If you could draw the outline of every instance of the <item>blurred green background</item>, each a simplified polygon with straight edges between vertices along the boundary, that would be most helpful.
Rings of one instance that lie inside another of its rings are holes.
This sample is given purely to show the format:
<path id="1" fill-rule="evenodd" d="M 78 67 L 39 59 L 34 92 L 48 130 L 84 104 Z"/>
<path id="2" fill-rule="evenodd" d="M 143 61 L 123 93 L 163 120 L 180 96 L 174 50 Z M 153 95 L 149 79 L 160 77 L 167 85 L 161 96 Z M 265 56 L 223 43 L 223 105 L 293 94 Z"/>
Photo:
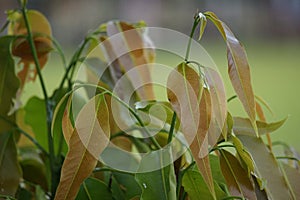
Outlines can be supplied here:
<path id="1" fill-rule="evenodd" d="M 262 1 L 256 0 L 251 1 L 229 0 L 150 0 L 76 0 L 54 0 L 50 1 L 42 0 L 28 0 L 29 8 L 38 9 L 46 15 L 52 25 L 53 36 L 61 43 L 68 56 L 74 52 L 76 47 L 89 31 L 96 28 L 100 24 L 113 19 L 120 19 L 133 22 L 144 20 L 150 26 L 170 28 L 189 35 L 193 20 L 193 16 L 197 9 L 201 11 L 213 11 L 229 26 L 245 47 L 248 55 L 255 93 L 267 101 L 274 112 L 274 115 L 267 114 L 267 120 L 274 121 L 290 116 L 282 128 L 272 134 L 273 140 L 282 140 L 300 150 L 300 106 L 299 102 L 300 92 L 300 0 L 266 0 Z M 209 25 L 201 43 L 213 58 L 223 76 L 226 85 L 228 98 L 234 94 L 229 82 L 227 74 L 226 49 L 224 43 L 213 27 Z M 43 73 L 45 74 L 49 89 L 54 89 L 61 79 L 63 70 L 58 56 L 53 54 Z M 0 0 L 0 27 L 4 24 L 6 19 L 5 10 L 18 8 L 17 1 L 13 0 Z M 230 111 L 235 115 L 246 116 L 239 102 L 235 99 L 229 106 Z M 34 93 L 40 93 L 39 84 L 28 84 L 24 98 L 25 100 Z"/>

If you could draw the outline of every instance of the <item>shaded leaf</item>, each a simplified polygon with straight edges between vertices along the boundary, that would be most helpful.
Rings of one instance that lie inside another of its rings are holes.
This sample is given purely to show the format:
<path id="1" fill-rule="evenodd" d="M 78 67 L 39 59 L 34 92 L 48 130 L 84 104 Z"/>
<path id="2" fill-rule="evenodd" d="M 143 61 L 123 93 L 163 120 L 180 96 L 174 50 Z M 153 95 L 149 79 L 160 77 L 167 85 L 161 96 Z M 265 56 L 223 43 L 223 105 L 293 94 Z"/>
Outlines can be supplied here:
<path id="1" fill-rule="evenodd" d="M 14 99 L 16 98 L 16 94 L 19 87 L 19 81 L 15 74 L 14 63 L 14 61 L 11 55 L 11 51 L 10 49 L 11 43 L 14 39 L 14 37 L 10 36 L 3 36 L 5 37 L 0 37 L 0 106 L 0 113 L 1 117 L 4 117 L 13 122 L 15 121 L 15 116 L 13 115 L 8 116 L 8 115 L 14 106 Z M 12 128 L 11 124 L 10 124 L 6 122 L 2 119 L 0 119 L 0 133 L 8 131 Z"/>
<path id="2" fill-rule="evenodd" d="M 38 59 L 40 63 L 40 67 L 43 68 L 46 63 L 48 59 L 48 54 L 52 49 L 52 40 L 46 37 L 51 37 L 52 33 L 50 24 L 44 15 L 39 12 L 35 10 L 28 10 L 27 13 L 30 27 L 33 34 L 34 44 L 36 48 L 37 52 Z M 17 73 L 21 83 L 21 90 L 27 81 L 34 81 L 36 77 L 37 73 L 36 69 L 30 65 L 34 63 L 34 60 L 31 49 L 27 38 L 21 37 L 14 42 L 12 49 L 13 55 L 17 56 L 21 58 L 19 65 L 20 71 Z M 21 12 L 11 12 L 8 17 L 10 21 L 8 29 L 8 35 L 27 35 L 27 30 L 23 16 Z"/>
<path id="3" fill-rule="evenodd" d="M 261 138 L 258 138 L 254 136 L 242 135 L 238 135 L 238 137 L 242 142 L 247 151 L 251 154 L 255 164 L 255 173 L 257 177 L 257 180 L 261 188 L 261 189 L 265 189 L 269 199 L 279 200 L 284 199 L 291 199 L 291 197 L 283 176 L 280 170 L 277 162 L 274 156 L 263 142 Z"/>
<path id="4" fill-rule="evenodd" d="M 141 195 L 142 191 L 140 186 L 136 180 L 134 175 L 122 173 L 117 172 L 113 172 L 113 176 L 118 184 L 123 188 L 123 193 L 124 191 L 125 197 L 126 199 L 130 199 L 134 197 L 139 196 Z"/>
<path id="5" fill-rule="evenodd" d="M 20 150 L 20 154 L 21 160 L 20 158 L 20 163 L 23 173 L 23 178 L 31 183 L 37 184 L 41 186 L 45 191 L 48 191 L 48 186 L 46 170 L 45 164 L 39 155 L 36 149 L 32 148 L 23 148 Z"/>
<path id="6" fill-rule="evenodd" d="M 30 98 L 24 108 L 25 114 L 25 123 L 29 125 L 34 133 L 36 139 L 41 146 L 47 151 L 48 151 L 47 129 L 47 117 L 45 107 L 45 102 L 44 100 L 34 96 Z"/>
<path id="7" fill-rule="evenodd" d="M 109 141 L 109 131 L 108 110 L 103 93 L 92 98 L 83 108 L 80 112 L 76 121 L 74 132 L 71 137 L 69 143 L 69 149 L 62 167 L 60 183 L 59 183 L 56 194 L 55 199 L 72 199 L 76 196 L 81 184 L 92 172 L 100 155 L 107 145 Z"/>
<path id="8" fill-rule="evenodd" d="M 103 182 L 94 178 L 88 178 L 81 184 L 80 189 L 76 198 L 76 200 L 95 200 L 100 198 L 104 200 L 111 200 L 112 198 L 112 194 L 108 186 Z"/>
<path id="9" fill-rule="evenodd" d="M 256 135 L 255 131 L 252 126 L 250 120 L 247 118 L 235 117 L 233 118 L 234 122 L 233 131 L 236 135 L 245 135 L 254 136 Z M 269 123 L 268 123 L 260 121 L 256 121 L 256 125 L 258 129 L 258 134 L 261 135 L 273 132 L 280 128 L 285 122 L 288 119 L 286 118 L 277 122 Z"/>
<path id="10" fill-rule="evenodd" d="M 150 172 L 141 173 L 137 173 L 135 176 L 136 179 L 142 189 L 141 199 L 144 200 L 160 199 L 163 200 L 175 200 L 176 198 L 176 185 L 175 174 L 173 165 L 168 165 L 168 166 L 161 168 L 161 169 Z"/>
<path id="11" fill-rule="evenodd" d="M 17 151 L 15 143 L 13 134 L 10 132 L 2 133 L 4 132 L 0 133 L 0 194 L 5 195 L 15 196 L 16 193 L 19 185 L 19 183 L 22 177 L 22 172 L 18 162 L 17 155 Z"/>
<path id="12" fill-rule="evenodd" d="M 236 91 L 237 95 L 242 103 L 244 108 L 247 113 L 254 128 L 256 131 L 256 126 L 255 121 L 256 117 L 255 102 L 254 92 L 253 91 L 251 82 L 250 69 L 246 53 L 242 44 L 238 41 L 234 35 L 225 23 L 218 19 L 218 18 L 214 13 L 210 12 L 206 12 L 205 14 L 207 18 L 208 18 L 213 22 L 220 32 L 226 42 L 227 46 L 228 73 L 234 89 Z"/>
<path id="13" fill-rule="evenodd" d="M 189 171 L 186 171 L 183 177 L 182 184 L 184 188 L 184 189 L 188 194 L 190 199 L 193 200 L 203 200 L 201 199 L 209 200 L 213 200 L 215 199 L 212 195 L 203 178 L 199 172 L 197 171 L 191 170 L 187 170 Z M 227 196 L 222 190 L 216 183 L 214 183 L 215 184 L 214 186 L 217 199 L 222 199 Z"/>
<path id="14" fill-rule="evenodd" d="M 256 199 L 256 196 L 254 186 L 251 180 L 247 175 L 247 173 L 242 167 L 237 159 L 230 153 L 224 150 L 220 150 L 221 154 L 220 161 L 221 169 L 227 183 L 230 194 L 234 196 L 239 196 L 243 197 L 247 199 Z"/>

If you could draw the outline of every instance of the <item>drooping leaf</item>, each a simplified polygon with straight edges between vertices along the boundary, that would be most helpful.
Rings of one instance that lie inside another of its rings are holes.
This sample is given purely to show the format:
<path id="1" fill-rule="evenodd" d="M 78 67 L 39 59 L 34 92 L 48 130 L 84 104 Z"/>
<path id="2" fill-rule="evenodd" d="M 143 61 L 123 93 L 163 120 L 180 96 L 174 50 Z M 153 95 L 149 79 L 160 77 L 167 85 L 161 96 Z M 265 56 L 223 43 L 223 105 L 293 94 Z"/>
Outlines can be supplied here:
<path id="1" fill-rule="evenodd" d="M 14 139 L 13 133 L 11 132 L 5 132 L 7 133 L 2 132 L 1 134 L 0 132 L 0 194 L 5 195 L 15 196 L 16 193 L 22 176 L 22 172 L 18 162 L 16 145 Z"/>
<path id="2" fill-rule="evenodd" d="M 100 155 L 107 145 L 109 141 L 110 134 L 109 127 L 109 120 L 108 111 L 104 95 L 100 94 L 91 99 L 83 108 L 80 112 L 76 120 L 74 132 L 71 137 L 69 143 L 69 149 L 62 167 L 60 183 L 59 183 L 56 194 L 55 199 L 72 199 L 76 196 L 81 184 L 92 172 Z"/>
<path id="3" fill-rule="evenodd" d="M 25 112 L 25 123 L 29 125 L 34 133 L 36 139 L 43 148 L 47 151 L 48 151 L 47 129 L 47 117 L 45 107 L 45 101 L 35 96 L 30 98 L 24 108 Z"/>
<path id="4" fill-rule="evenodd" d="M 255 165 L 255 173 L 257 177 L 257 180 L 261 188 L 265 190 L 268 196 L 268 198 L 276 200 L 287 199 L 291 199 L 291 197 L 283 176 L 280 170 L 277 162 L 274 156 L 263 142 L 261 138 L 258 138 L 254 136 L 242 135 L 238 135 L 238 137 L 242 142 L 244 146 L 251 155 L 254 161 Z"/>
<path id="5" fill-rule="evenodd" d="M 95 200 L 100 198 L 104 200 L 109 200 L 113 199 L 111 191 L 110 191 L 108 186 L 103 182 L 94 178 L 88 178 L 81 184 L 80 189 L 76 198 L 76 200 Z"/>
<path id="6" fill-rule="evenodd" d="M 167 166 L 162 168 L 154 171 L 141 173 L 137 173 L 135 176 L 136 179 L 142 189 L 141 199 L 144 200 L 160 199 L 163 200 L 175 200 L 176 198 L 176 181 L 175 176 L 174 169 L 173 165 L 169 165 Z"/>
<path id="7" fill-rule="evenodd" d="M 224 132 L 222 130 L 226 121 L 227 111 L 227 103 L 225 89 L 224 84 L 220 75 L 217 71 L 211 68 L 204 68 L 204 72 L 207 84 L 210 92 L 212 109 L 211 116 L 211 122 L 208 129 L 209 143 L 212 146 L 214 146 L 218 140 L 219 136 Z M 225 138 L 226 139 L 227 134 L 222 136 Z"/>
<path id="8" fill-rule="evenodd" d="M 213 197 L 215 195 L 214 192 L 214 184 L 211 170 L 209 157 L 208 152 L 208 140 L 207 135 L 210 123 L 211 118 L 211 103 L 210 94 L 208 90 L 207 89 L 203 89 L 203 93 L 201 97 L 200 106 L 199 104 L 200 118 L 199 125 L 197 133 L 194 140 L 193 141 L 190 145 L 190 148 L 192 152 L 194 158 L 197 164 L 199 170 L 203 178 L 211 192 Z"/>
<path id="9" fill-rule="evenodd" d="M 193 200 L 203 200 L 201 199 L 209 200 L 213 200 L 215 199 L 212 195 L 203 178 L 199 172 L 197 171 L 191 170 L 187 170 L 189 171 L 186 171 L 183 177 L 182 184 L 184 188 L 184 189 L 188 194 L 190 199 Z M 227 196 L 216 183 L 215 183 L 214 187 L 216 191 L 216 195 L 217 199 L 222 199 L 226 197 Z"/>
<path id="10" fill-rule="evenodd" d="M 0 115 L 8 120 L 12 121 L 13 123 L 15 120 L 15 116 L 11 113 L 10 112 L 15 105 L 14 100 L 16 98 L 16 94 L 19 87 L 19 81 L 15 74 L 14 65 L 14 61 L 11 54 L 11 43 L 14 39 L 14 37 L 10 36 L 3 36 L 5 37 L 0 37 L 0 106 Z M 3 132 L 9 131 L 12 127 L 12 125 L 6 122 L 2 119 L 0 119 L 0 135 L 2 131 Z M 9 112 L 10 114 L 12 115 L 8 116 Z"/>
<path id="11" fill-rule="evenodd" d="M 208 156 L 208 142 L 207 133 L 209 128 L 211 117 L 211 101 L 210 92 L 206 89 L 204 89 L 199 76 L 190 66 L 185 63 L 182 63 L 177 66 L 176 70 L 172 71 L 168 77 L 167 86 L 167 92 L 168 98 L 180 121 L 182 131 L 185 137 L 190 144 L 190 148 L 195 159 L 198 167 L 213 196 L 215 196 L 214 192 L 214 188 Z"/>
<path id="12" fill-rule="evenodd" d="M 249 178 L 246 171 L 244 170 L 237 159 L 230 153 L 224 150 L 221 150 L 221 155 L 220 159 L 221 169 L 227 183 L 230 194 L 234 196 L 240 196 L 247 199 L 256 199 L 255 191 L 253 183 Z"/>
<path id="13" fill-rule="evenodd" d="M 254 136 L 256 135 L 255 131 L 252 126 L 250 120 L 247 118 L 235 117 L 233 118 L 234 122 L 233 131 L 236 135 L 245 135 Z M 260 121 L 256 121 L 256 125 L 258 129 L 258 134 L 261 135 L 273 132 L 280 128 L 285 122 L 288 119 L 286 118 L 277 122 L 269 123 L 268 123 Z"/>
<path id="14" fill-rule="evenodd" d="M 112 50 L 116 57 L 109 57 L 108 64 L 115 60 L 117 58 L 119 62 L 119 67 L 118 71 L 125 73 L 132 85 L 136 90 L 137 93 L 142 100 L 154 100 L 154 94 L 153 89 L 151 84 L 150 67 L 146 64 L 153 62 L 154 54 L 149 45 L 150 39 L 143 33 L 141 29 L 137 29 L 133 26 L 124 22 L 112 21 L 107 23 L 107 33 Z"/>
<path id="15" fill-rule="evenodd" d="M 28 10 L 27 13 L 30 27 L 33 34 L 34 44 L 36 48 L 39 62 L 42 69 L 46 63 L 48 59 L 48 54 L 52 48 L 52 40 L 46 37 L 51 37 L 52 33 L 50 24 L 44 15 L 39 12 L 35 10 Z M 34 59 L 32 53 L 29 43 L 26 38 L 20 36 L 14 43 L 12 49 L 13 55 L 20 57 L 21 59 L 19 63 L 20 71 L 18 72 L 18 76 L 20 80 L 22 89 L 27 81 L 34 81 L 36 77 L 37 73 L 36 69 L 32 68 L 31 64 L 34 63 Z M 24 19 L 21 12 L 15 12 L 10 13 L 8 17 L 10 21 L 8 29 L 8 35 L 27 35 L 28 33 L 25 23 Z"/>
<path id="16" fill-rule="evenodd" d="M 210 12 L 205 12 L 205 16 L 213 22 L 220 32 L 226 42 L 227 46 L 228 73 L 234 89 L 243 105 L 243 106 L 249 117 L 254 130 L 256 130 L 256 126 L 255 121 L 256 118 L 255 101 L 254 93 L 252 88 L 250 72 L 250 68 L 248 62 L 247 56 L 243 46 L 237 39 L 225 23 L 218 19 L 218 18 L 214 13 Z"/>

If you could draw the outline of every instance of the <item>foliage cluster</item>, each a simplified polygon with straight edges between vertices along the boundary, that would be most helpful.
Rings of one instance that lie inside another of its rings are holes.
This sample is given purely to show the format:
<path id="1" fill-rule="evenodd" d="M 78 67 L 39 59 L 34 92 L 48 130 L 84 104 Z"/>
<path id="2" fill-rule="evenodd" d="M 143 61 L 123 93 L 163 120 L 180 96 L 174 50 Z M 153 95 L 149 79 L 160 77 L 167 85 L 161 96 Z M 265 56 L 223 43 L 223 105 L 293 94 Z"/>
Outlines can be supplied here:
<path id="1" fill-rule="evenodd" d="M 288 145 L 281 143 L 272 143 L 269 133 L 278 129 L 286 121 L 267 122 L 264 112 L 264 108 L 271 111 L 266 102 L 254 94 L 251 82 L 250 69 L 244 48 L 224 22 L 211 12 L 196 13 L 185 57 L 168 76 L 166 92 L 169 101 L 164 102 L 154 101 L 155 94 L 151 85 L 140 88 L 132 95 L 127 91 L 128 87 L 133 87 L 138 78 L 146 82 L 151 81 L 150 69 L 144 70 L 137 69 L 139 76 L 126 75 L 128 71 L 141 65 L 154 63 L 155 53 L 144 33 L 145 23 L 131 24 L 118 21 L 108 22 L 87 35 L 68 63 L 58 42 L 53 38 L 50 25 L 44 15 L 35 10 L 27 10 L 25 1 L 20 1 L 21 9 L 8 11 L 8 22 L 0 31 L 7 30 L 7 35 L 0 37 L 0 199 L 104 199 L 276 199 L 300 199 L 300 190 L 299 155 Z M 203 66 L 189 59 L 191 43 L 196 28 L 200 27 L 200 39 L 204 32 L 208 20 L 217 27 L 227 46 L 228 74 L 236 95 L 227 99 L 220 74 L 208 66 Z M 98 159 L 100 155 L 110 157 L 117 161 L 129 160 L 134 166 L 138 159 L 129 154 L 124 159 L 121 150 L 150 156 L 164 147 L 175 149 L 186 150 L 177 160 L 171 162 L 173 154 L 169 152 L 156 158 L 157 163 L 160 167 L 154 170 L 143 171 L 141 166 L 135 173 L 116 169 Z M 65 73 L 53 94 L 49 94 L 43 76 L 42 69 L 46 66 L 49 54 L 55 51 L 61 58 Z M 34 96 L 26 102 L 22 102 L 21 97 L 26 88 L 27 82 L 39 80 L 43 94 L 43 99 Z M 227 104 L 237 97 L 247 113 L 247 118 L 232 115 L 227 108 Z M 85 64 L 86 82 L 73 81 L 76 69 L 81 63 Z M 121 85 L 121 95 L 112 92 L 121 76 L 126 76 L 128 85 Z M 129 53 L 110 62 L 120 45 L 125 45 Z M 123 41 L 114 42 L 109 39 L 116 34 L 124 34 Z M 103 41 L 105 45 L 101 52 L 94 53 L 93 49 Z M 120 120 L 126 128 L 120 126 L 113 112 L 120 116 Z M 97 59 L 98 67 L 89 66 L 89 62 Z M 277 156 L 274 150 L 276 145 L 283 147 Z M 128 111 L 131 123 L 121 116 Z M 190 144 L 187 150 L 180 134 Z M 167 115 L 164 119 L 161 115 L 161 111 Z M 149 137 L 133 137 L 145 134 Z M 123 99 L 130 99 L 130 103 L 126 103 Z M 100 71 L 104 76 L 97 77 Z M 134 34 L 128 35 L 127 30 Z M 158 126 L 162 121 L 164 126 Z M 119 148 L 114 149 L 112 144 Z M 78 91 L 83 90 L 84 95 Z"/>

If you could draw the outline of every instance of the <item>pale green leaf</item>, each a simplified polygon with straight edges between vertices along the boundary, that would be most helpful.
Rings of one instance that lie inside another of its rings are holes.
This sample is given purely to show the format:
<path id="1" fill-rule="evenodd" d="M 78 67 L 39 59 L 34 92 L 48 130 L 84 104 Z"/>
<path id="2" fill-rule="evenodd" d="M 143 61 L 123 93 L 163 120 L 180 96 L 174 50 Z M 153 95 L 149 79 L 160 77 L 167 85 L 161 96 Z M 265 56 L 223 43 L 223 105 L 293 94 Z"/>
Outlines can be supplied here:
<path id="1" fill-rule="evenodd" d="M 245 135 L 254 136 L 256 135 L 255 131 L 252 126 L 250 121 L 248 118 L 234 117 L 233 119 L 234 123 L 233 128 L 233 132 L 237 135 Z M 260 121 L 256 121 L 256 125 L 258 129 L 258 134 L 261 135 L 262 135 L 273 132 L 280 128 L 285 122 L 288 119 L 286 118 L 284 119 L 276 122 L 268 123 Z"/>

